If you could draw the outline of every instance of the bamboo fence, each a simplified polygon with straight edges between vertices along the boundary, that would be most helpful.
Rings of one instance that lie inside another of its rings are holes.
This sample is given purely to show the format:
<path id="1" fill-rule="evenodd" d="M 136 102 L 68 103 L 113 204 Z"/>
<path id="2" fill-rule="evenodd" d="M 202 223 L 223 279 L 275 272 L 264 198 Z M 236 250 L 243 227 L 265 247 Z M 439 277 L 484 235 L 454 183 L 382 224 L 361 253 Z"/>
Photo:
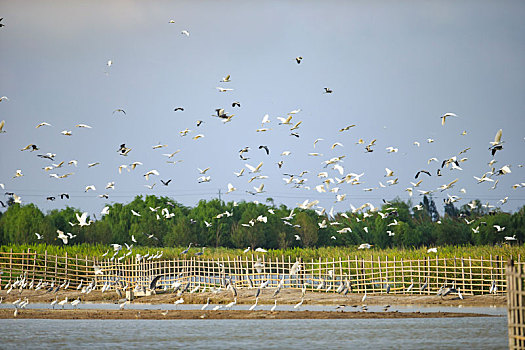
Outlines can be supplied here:
<path id="1" fill-rule="evenodd" d="M 71 287 L 76 287 L 83 282 L 90 282 L 95 278 L 97 289 L 103 286 L 124 288 L 148 287 L 154 277 L 161 275 L 156 287 L 168 289 L 176 282 L 189 283 L 191 287 L 224 288 L 230 282 L 237 288 L 257 286 L 268 280 L 268 287 L 276 287 L 282 279 L 284 288 L 301 288 L 305 287 L 309 290 L 323 292 L 334 292 L 346 280 L 350 281 L 353 293 L 428 295 L 435 294 L 443 285 L 454 286 L 466 295 L 488 294 L 492 283 L 497 284 L 497 294 L 505 294 L 507 290 L 507 279 L 505 273 L 506 259 L 495 255 L 484 258 L 459 257 L 449 258 L 429 257 L 420 260 L 368 258 L 364 259 L 353 257 L 304 261 L 298 260 L 300 269 L 295 275 L 290 275 L 290 270 L 296 262 L 283 257 L 269 260 L 263 255 L 254 255 L 223 259 L 209 260 L 204 257 L 184 257 L 173 259 L 138 259 L 135 255 L 124 259 L 108 259 L 100 260 L 84 256 L 61 256 L 42 254 L 30 250 L 22 253 L 5 252 L 0 254 L 0 287 L 4 286 L 15 279 L 25 277 L 37 281 L 57 282 L 69 280 Z M 95 267 L 102 269 L 102 274 L 95 274 Z M 519 255 L 515 265 L 521 265 Z"/>
<path id="2" fill-rule="evenodd" d="M 508 320 L 509 342 L 509 349 L 525 349 L 525 295 L 524 286 L 525 270 L 523 265 L 517 264 L 512 260 L 510 260 L 506 272 L 508 291 L 507 297 L 508 309 Z"/>

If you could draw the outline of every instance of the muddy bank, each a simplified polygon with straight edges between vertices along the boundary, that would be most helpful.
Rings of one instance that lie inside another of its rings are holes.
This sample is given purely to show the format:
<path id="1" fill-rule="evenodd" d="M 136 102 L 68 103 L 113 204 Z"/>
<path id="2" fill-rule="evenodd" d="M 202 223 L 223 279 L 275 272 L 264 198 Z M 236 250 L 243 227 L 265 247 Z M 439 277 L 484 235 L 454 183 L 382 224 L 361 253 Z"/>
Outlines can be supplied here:
<path id="1" fill-rule="evenodd" d="M 364 303 L 371 305 L 418 305 L 441 306 L 474 306 L 479 307 L 498 306 L 505 307 L 507 304 L 506 295 L 495 296 L 491 295 L 464 295 L 464 299 L 460 300 L 456 295 L 450 295 L 442 298 L 435 295 L 394 295 L 380 294 L 376 295 L 368 294 Z M 5 290 L 1 290 L 0 295 L 6 304 L 21 298 L 23 299 L 27 297 L 30 303 L 49 303 L 56 299 L 62 300 L 66 297 L 71 301 L 78 298 L 83 302 L 100 303 L 116 303 L 124 297 L 119 295 L 114 291 L 102 293 L 98 290 L 86 295 L 76 291 L 61 291 L 57 293 L 48 293 L 40 291 L 24 290 L 20 294 L 17 290 L 7 294 Z M 363 294 L 350 294 L 343 296 L 335 293 L 307 292 L 304 298 L 304 305 L 362 305 Z M 216 293 L 209 292 L 201 293 L 183 293 L 184 304 L 203 304 L 210 298 L 210 304 L 226 304 L 232 302 L 234 297 L 230 291 L 223 291 Z M 273 304 L 275 299 L 280 304 L 297 304 L 301 299 L 301 290 L 283 289 L 277 296 L 273 297 L 274 289 L 263 289 L 258 304 Z M 154 295 L 135 298 L 132 303 L 163 304 L 172 303 L 181 297 L 171 293 L 159 293 Z M 256 289 L 238 289 L 237 304 L 254 304 Z"/>
<path id="2" fill-rule="evenodd" d="M 167 311 L 155 310 L 90 310 L 80 309 L 52 310 L 28 309 L 19 309 L 17 313 L 16 318 L 33 319 L 389 319 L 412 318 L 434 318 L 467 317 L 494 317 L 488 315 L 465 313 L 435 312 L 434 313 L 404 312 L 340 312 L 318 311 L 261 311 L 231 310 L 227 311 L 221 310 L 216 311 L 210 310 L 171 310 Z M 0 319 L 11 319 L 15 317 L 13 309 L 0 309 Z"/>

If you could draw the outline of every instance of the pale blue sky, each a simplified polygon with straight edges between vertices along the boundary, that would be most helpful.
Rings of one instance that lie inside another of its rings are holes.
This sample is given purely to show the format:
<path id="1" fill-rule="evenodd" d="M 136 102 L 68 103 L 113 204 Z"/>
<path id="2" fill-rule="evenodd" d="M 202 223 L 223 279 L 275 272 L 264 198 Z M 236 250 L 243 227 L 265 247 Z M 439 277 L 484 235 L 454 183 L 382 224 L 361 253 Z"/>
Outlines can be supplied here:
<path id="1" fill-rule="evenodd" d="M 137 194 L 167 195 L 186 205 L 215 197 L 231 183 L 239 190 L 222 197 L 226 200 L 261 200 L 270 197 L 291 207 L 306 199 L 319 199 L 323 206 L 341 211 L 368 201 L 379 205 L 382 199 L 409 198 L 406 189 L 419 169 L 432 169 L 433 176 L 424 180 L 419 189 L 429 190 L 459 178 L 453 190 L 434 194 L 439 201 L 447 194 L 462 196 L 461 205 L 475 198 L 494 204 L 508 195 L 509 201 L 501 209 L 512 210 L 525 205 L 525 188 L 513 190 L 510 186 L 525 181 L 523 152 L 525 148 L 525 39 L 525 3 L 518 1 L 303 1 L 246 2 L 242 1 L 0 1 L 0 14 L 6 27 L 0 28 L 0 96 L 8 96 L 9 100 L 0 102 L 0 120 L 5 120 L 4 134 L 0 134 L 0 184 L 21 196 L 24 203 L 32 202 L 45 210 L 69 205 L 98 214 L 106 203 L 130 201 Z M 336 204 L 334 193 L 320 194 L 312 189 L 323 181 L 315 176 L 322 170 L 340 178 L 336 171 L 322 168 L 321 161 L 345 154 L 343 165 L 345 173 L 364 173 L 361 186 L 341 185 L 339 194 L 347 193 L 347 200 Z M 476 184 L 474 178 L 491 169 L 486 165 L 492 158 L 487 149 L 498 129 L 503 129 L 504 150 L 496 154 L 496 169 L 509 163 L 513 173 L 501 177 L 496 190 L 489 190 L 493 183 Z M 469 147 L 467 162 L 461 164 L 463 171 L 443 170 L 444 177 L 435 177 L 436 163 L 427 166 L 427 160 L 435 156 L 441 161 Z M 270 178 L 247 183 L 248 175 L 238 178 L 232 174 L 245 166 L 236 152 L 250 145 L 247 164 L 256 165 L 263 160 L 262 174 Z M 307 169 L 309 191 L 284 185 L 282 173 L 297 173 Z M 292 121 L 302 121 L 298 139 L 290 135 L 289 126 L 279 126 L 276 118 L 300 107 Z M 367 192 L 363 190 L 386 182 L 384 167 L 394 170 L 400 184 Z M 219 106 L 236 115 L 227 125 L 211 116 Z M 78 159 L 78 168 L 65 166 L 45 173 L 44 165 Z M 117 166 L 140 160 L 144 165 L 129 173 L 118 174 Z M 210 167 L 211 183 L 197 184 L 198 168 Z M 364 153 L 364 146 L 355 144 L 358 139 L 377 140 L 374 153 Z M 45 197 L 67 192 L 72 196 L 69 201 L 46 202 Z M 163 154 L 179 150 L 180 164 L 167 164 Z M 269 132 L 256 132 L 265 113 L 270 114 Z M 245 193 L 264 182 L 266 193 L 254 197 Z M 127 158 L 118 155 L 116 151 L 122 142 L 133 149 Z M 442 126 L 439 117 L 448 111 L 459 115 Z M 48 151 L 57 154 L 55 163 L 35 157 Z M 143 173 L 154 168 L 162 174 L 145 182 Z M 51 179 L 48 173 L 60 173 L 75 172 L 68 179 Z M 38 144 L 40 152 L 19 151 L 29 143 Z M 235 89 L 228 93 L 217 92 L 217 85 Z M 77 123 L 92 125 L 92 130 L 74 128 Z M 337 130 L 352 123 L 358 126 L 342 133 Z M 85 185 L 95 185 L 98 191 L 85 193 Z M 115 190 L 103 190 L 109 181 L 115 181 Z M 257 147 L 266 144 L 270 149 L 270 157 Z M 158 142 L 169 145 L 166 149 L 152 150 Z M 399 153 L 387 154 L 387 146 L 399 148 Z M 43 120 L 54 126 L 34 129 Z M 193 132 L 180 138 L 179 131 L 188 128 Z M 22 178 L 12 178 L 18 168 L 25 174 Z M 112 111 L 118 108 L 126 109 L 126 117 Z M 169 187 L 162 186 L 159 179 L 171 179 Z M 73 131 L 71 138 L 60 134 L 64 129 Z M 321 152 L 323 157 L 309 157 L 308 152 Z M 231 108 L 232 101 L 240 101 L 242 108 Z M 292 151 L 291 157 L 278 156 L 284 150 Z M 185 112 L 172 112 L 176 106 L 184 106 Z M 324 86 L 333 89 L 333 94 L 323 94 Z M 229 73 L 231 83 L 219 83 Z M 200 140 L 190 139 L 198 133 L 206 135 Z M 344 147 L 329 148 L 335 142 L 343 143 Z M 304 58 L 300 65 L 294 62 L 297 55 Z M 314 150 L 313 140 L 324 138 Z M 280 170 L 275 163 L 282 159 L 285 163 Z M 107 192 L 109 201 L 96 197 Z M 91 162 L 102 163 L 94 168 L 86 167 Z M 157 182 L 152 191 L 143 186 Z M 197 129 L 196 120 L 206 121 Z M 188 29 L 190 37 L 180 34 Z M 427 137 L 436 140 L 427 145 Z"/>

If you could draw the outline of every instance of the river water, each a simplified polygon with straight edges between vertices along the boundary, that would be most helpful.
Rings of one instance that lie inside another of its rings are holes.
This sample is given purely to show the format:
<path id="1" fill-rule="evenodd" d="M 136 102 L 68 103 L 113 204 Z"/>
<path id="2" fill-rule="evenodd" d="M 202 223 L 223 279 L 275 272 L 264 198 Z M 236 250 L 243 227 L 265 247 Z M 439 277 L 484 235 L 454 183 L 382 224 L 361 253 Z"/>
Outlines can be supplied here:
<path id="1" fill-rule="evenodd" d="M 496 315 L 500 317 L 483 317 L 408 319 L 358 319 L 336 320 L 30 320 L 22 319 L 0 320 L 0 348 L 77 349 L 99 349 L 116 348 L 179 349 L 183 348 L 202 349 L 218 348 L 239 349 L 435 349 L 503 349 L 508 348 L 506 312 L 504 308 L 476 308 L 392 306 L 393 310 L 432 312 L 436 311 L 475 312 Z M 133 304 L 134 309 L 172 309 L 175 305 L 147 305 Z M 119 306 L 108 304 L 81 304 L 82 308 L 114 308 Z M 308 305 L 307 310 L 317 310 L 317 306 Z M 270 305 L 263 305 L 260 309 L 270 309 Z M 184 305 L 187 309 L 200 306 Z M 334 308 L 323 306 L 319 310 Z M 237 309 L 245 309 L 244 304 Z M 289 307 L 281 306 L 285 311 Z M 28 305 L 34 307 L 41 305 Z"/>

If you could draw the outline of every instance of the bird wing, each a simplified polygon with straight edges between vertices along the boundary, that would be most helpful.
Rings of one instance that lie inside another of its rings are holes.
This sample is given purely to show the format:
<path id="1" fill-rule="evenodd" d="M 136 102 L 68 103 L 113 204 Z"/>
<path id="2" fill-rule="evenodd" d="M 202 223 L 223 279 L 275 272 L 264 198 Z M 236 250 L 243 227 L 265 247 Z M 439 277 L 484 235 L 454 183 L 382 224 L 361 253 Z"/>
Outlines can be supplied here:
<path id="1" fill-rule="evenodd" d="M 502 129 L 500 129 L 495 136 L 494 141 L 494 143 L 499 144 L 501 140 L 502 134 Z"/>

